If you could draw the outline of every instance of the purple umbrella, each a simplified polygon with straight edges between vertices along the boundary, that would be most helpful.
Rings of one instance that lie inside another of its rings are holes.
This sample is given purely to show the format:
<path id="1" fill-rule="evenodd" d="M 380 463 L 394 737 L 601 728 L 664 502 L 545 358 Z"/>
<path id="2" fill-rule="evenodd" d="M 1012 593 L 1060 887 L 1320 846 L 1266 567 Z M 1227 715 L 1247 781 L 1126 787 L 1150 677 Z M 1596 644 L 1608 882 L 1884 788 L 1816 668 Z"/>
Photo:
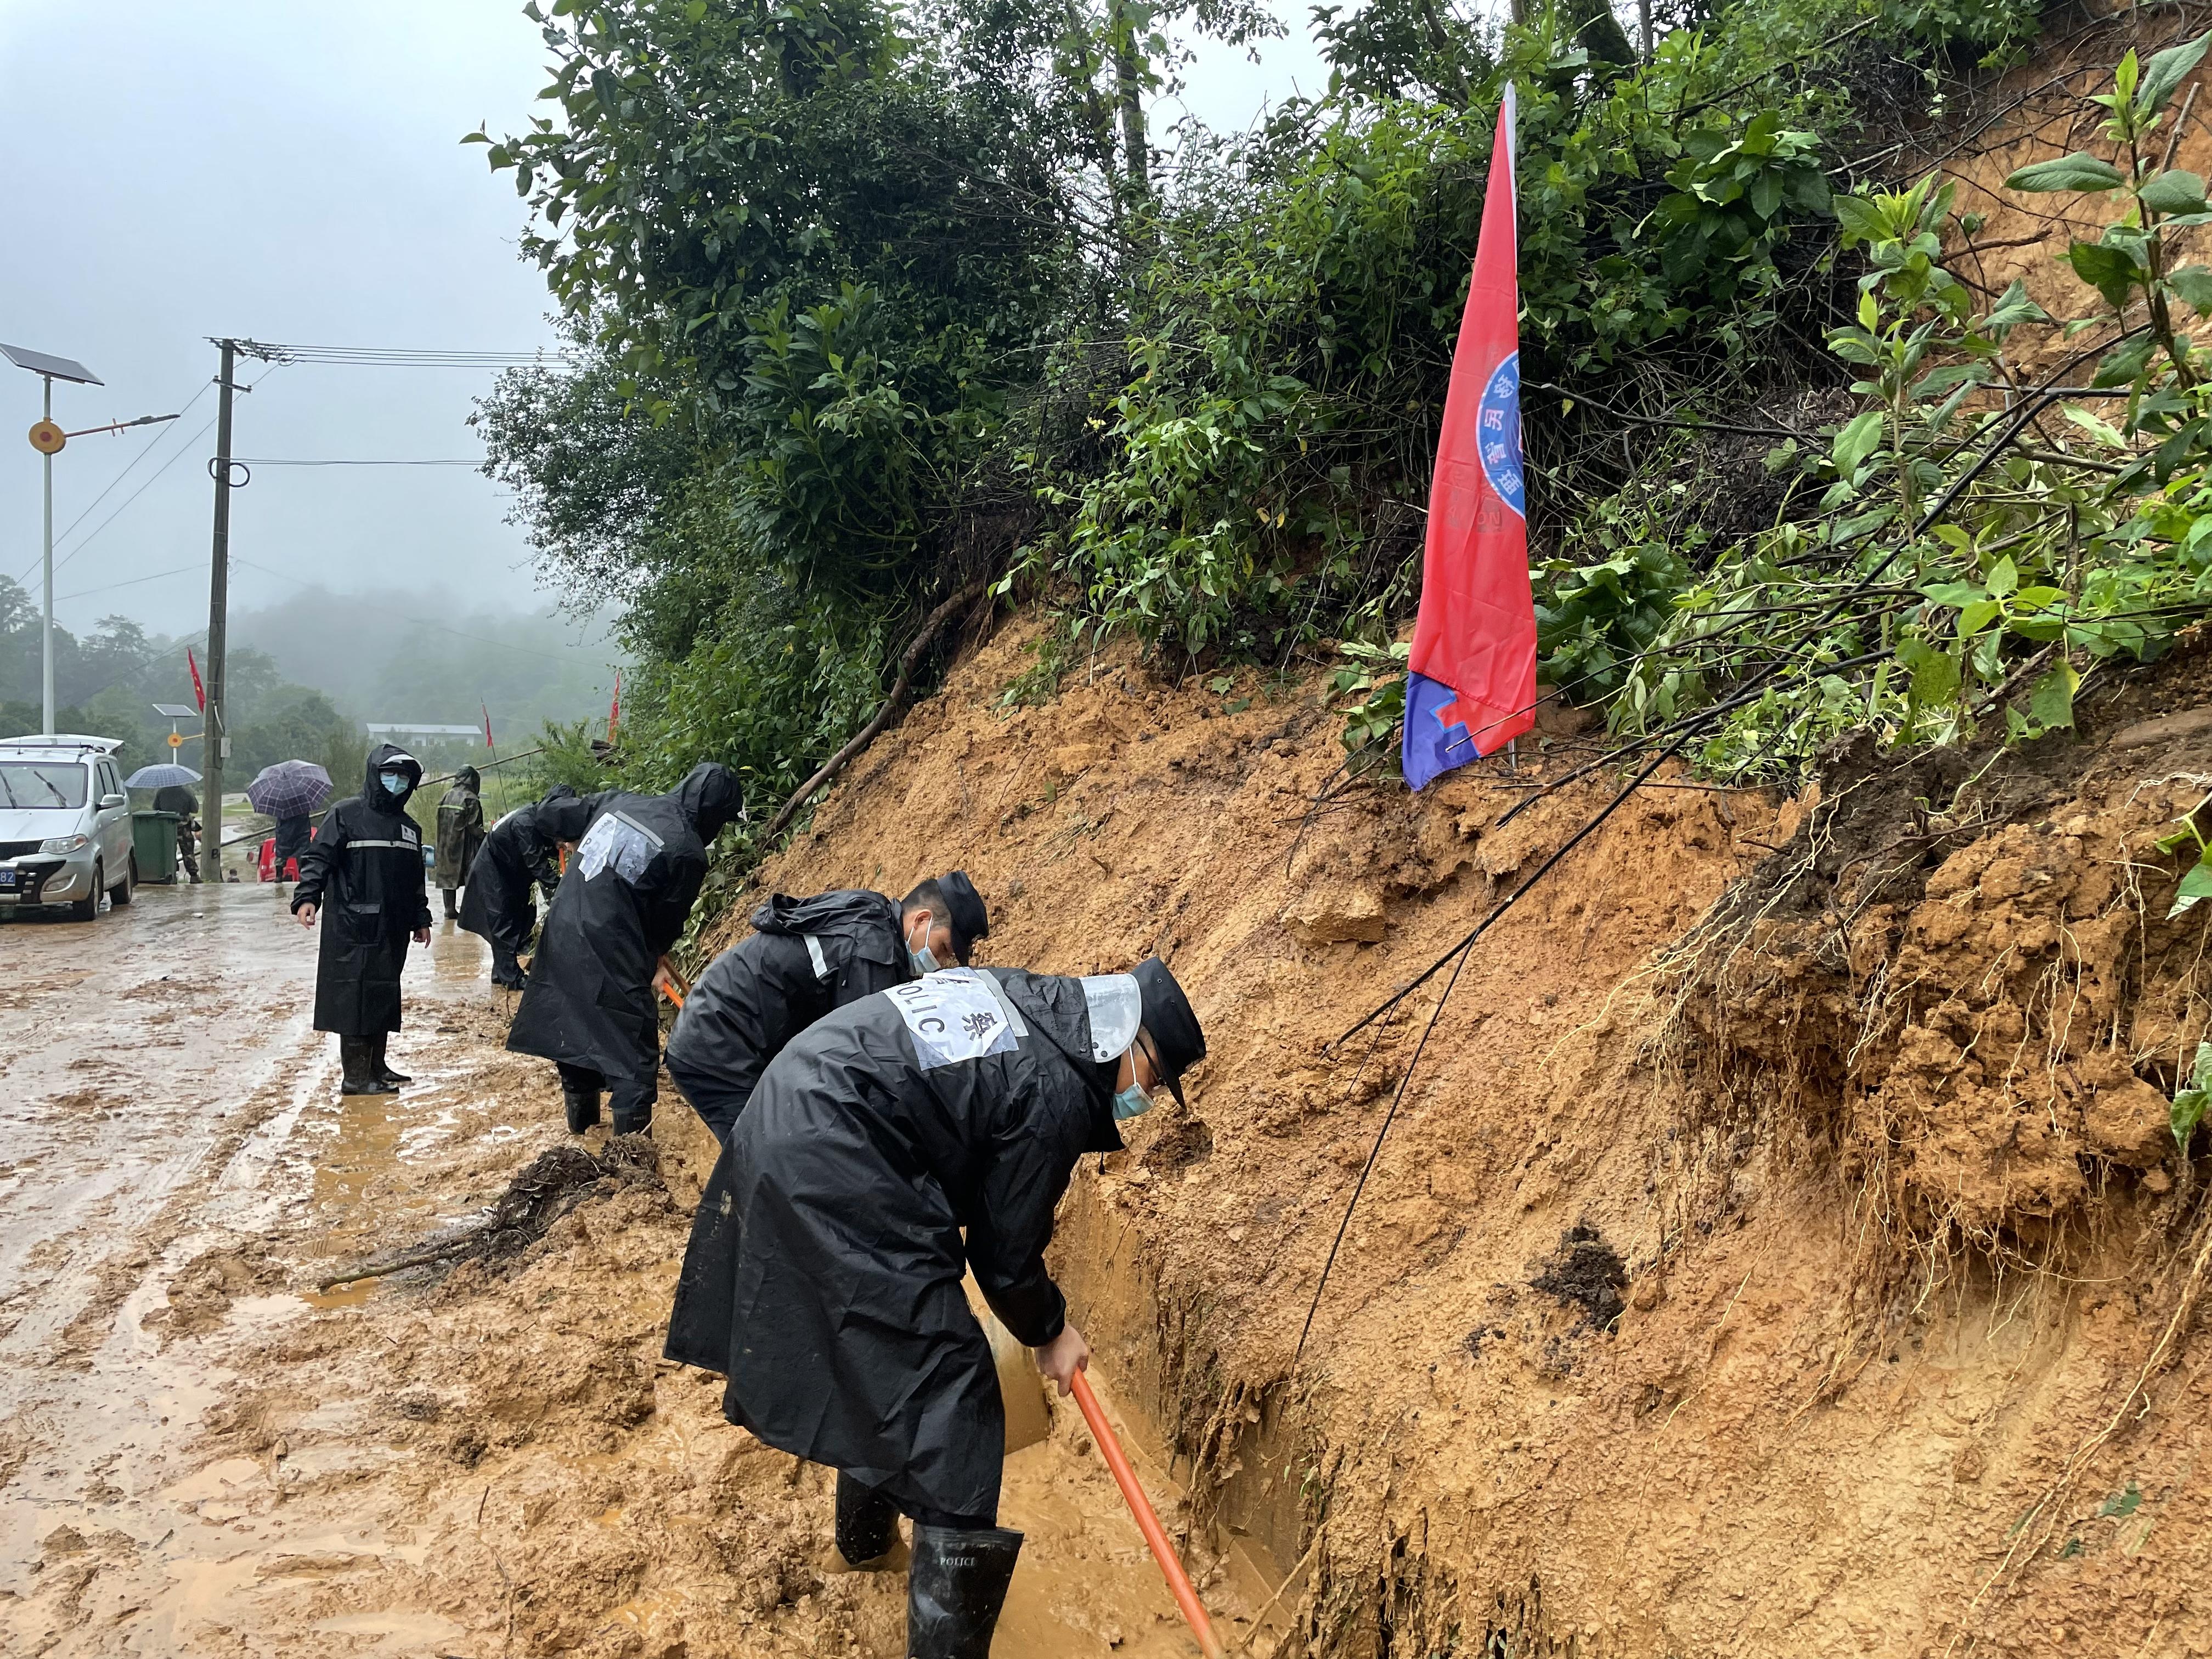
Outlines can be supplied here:
<path id="1" fill-rule="evenodd" d="M 245 791 L 249 801 L 257 811 L 271 817 L 284 818 L 312 813 L 326 803 L 334 789 L 327 770 L 315 763 L 293 758 L 263 769 Z"/>

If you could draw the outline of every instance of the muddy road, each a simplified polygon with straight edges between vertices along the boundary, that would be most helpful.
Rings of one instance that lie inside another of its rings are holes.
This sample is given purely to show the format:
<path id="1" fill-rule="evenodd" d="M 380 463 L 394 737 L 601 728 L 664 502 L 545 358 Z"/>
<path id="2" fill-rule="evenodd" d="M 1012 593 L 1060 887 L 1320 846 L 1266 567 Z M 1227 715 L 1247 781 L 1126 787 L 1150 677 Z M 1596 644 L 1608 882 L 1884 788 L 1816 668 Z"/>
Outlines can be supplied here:
<path id="1" fill-rule="evenodd" d="M 480 1217 L 533 1156 L 565 1140 L 550 1075 L 501 1048 L 509 1000 L 489 988 L 481 943 L 446 926 L 409 963 L 406 1021 L 391 1057 L 416 1080 L 398 1097 L 339 1097 L 330 1042 L 309 1029 L 314 950 L 269 887 L 155 888 L 94 924 L 0 923 L 0 1651 L 12 1654 L 648 1655 L 659 1659 L 806 1650 L 890 1658 L 902 1650 L 903 1578 L 828 1574 L 830 1480 L 722 1422 L 718 1382 L 659 1360 L 662 1321 L 712 1140 L 664 1085 L 658 1174 L 601 1182 L 539 1242 L 510 1260 L 408 1272 L 323 1294 L 315 1286 L 348 1267 Z M 1001 1657 L 1194 1652 L 1077 1414 L 1060 1407 L 1051 1439 L 1010 1461 L 1005 1521 L 1030 1536 L 994 1650 Z M 1191 1559 L 1232 1643 L 1266 1589 L 1243 1556 L 1217 1557 L 1200 1540 Z M 1133 1423 L 1132 1452 L 1172 1530 L 1182 1514 L 1180 1495 Z"/>

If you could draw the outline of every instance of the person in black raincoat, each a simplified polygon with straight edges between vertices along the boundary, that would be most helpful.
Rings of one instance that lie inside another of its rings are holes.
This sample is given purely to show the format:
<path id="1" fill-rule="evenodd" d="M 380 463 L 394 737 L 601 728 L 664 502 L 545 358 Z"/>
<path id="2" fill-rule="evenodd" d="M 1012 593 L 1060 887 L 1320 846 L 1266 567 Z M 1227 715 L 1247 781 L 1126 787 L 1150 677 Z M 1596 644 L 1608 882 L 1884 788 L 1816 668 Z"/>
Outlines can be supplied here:
<path id="1" fill-rule="evenodd" d="M 276 881 L 280 884 L 289 879 L 296 879 L 296 873 L 288 878 L 286 872 L 292 860 L 303 859 L 313 838 L 313 821 L 311 814 L 301 813 L 276 819 L 275 826 L 272 854 Z"/>
<path id="2" fill-rule="evenodd" d="M 672 970 L 665 956 L 680 937 L 708 867 L 708 846 L 740 809 L 740 787 L 726 769 L 711 762 L 695 768 L 676 791 L 657 796 L 610 791 L 539 810 L 540 824 L 557 840 L 576 842 L 578 850 L 550 907 L 507 1047 L 554 1060 L 561 1075 L 568 1127 L 580 1133 L 599 1121 L 601 1091 L 608 1090 L 615 1133 L 643 1133 L 650 1125 L 660 1051 L 655 991 Z"/>
<path id="3" fill-rule="evenodd" d="M 480 775 L 473 767 L 463 766 L 457 770 L 452 787 L 444 794 L 438 807 L 434 878 L 442 894 L 444 915 L 447 920 L 458 919 L 456 892 L 465 886 L 485 835 Z"/>
<path id="4" fill-rule="evenodd" d="M 197 856 L 198 817 L 200 801 L 190 788 L 179 783 L 161 787 L 153 795 L 153 811 L 175 814 L 177 820 L 177 844 L 179 861 L 194 885 L 202 880 Z"/>
<path id="5" fill-rule="evenodd" d="M 428 945 L 430 928 L 420 831 L 405 812 L 406 803 L 420 782 L 422 769 L 414 757 L 392 744 L 382 744 L 368 757 L 363 793 L 333 805 L 302 860 L 290 910 L 308 928 L 323 917 L 313 1023 L 315 1029 L 338 1034 L 343 1093 L 392 1093 L 410 1079 L 391 1069 L 385 1058 L 388 1035 L 401 1026 L 400 981 L 410 934 L 416 943 Z"/>
<path id="6" fill-rule="evenodd" d="M 873 890 L 841 890 L 799 898 L 777 894 L 752 913 L 753 935 L 718 956 L 692 985 L 666 1043 L 665 1063 L 672 1077 L 719 1140 L 725 1140 L 765 1068 L 793 1037 L 831 1010 L 951 963 L 968 963 L 974 942 L 988 935 L 988 911 L 964 872 L 918 884 L 900 904 Z"/>
<path id="7" fill-rule="evenodd" d="M 1200 1025 L 1165 964 L 1149 957 L 1131 975 L 1060 979 L 1003 969 L 938 972 L 833 1011 L 792 1041 L 763 1073 L 702 1196 L 672 1310 L 666 1357 L 726 1375 L 724 1414 L 770 1446 L 838 1468 L 836 1546 L 848 1564 L 880 1559 L 896 1542 L 898 1512 L 915 1519 L 907 1652 L 915 1659 L 984 1659 L 1022 1535 L 995 1528 L 1006 1428 L 991 1351 L 962 1291 L 963 1269 L 971 1269 L 990 1308 L 1065 1394 L 1089 1353 L 1044 1263 L 1055 1207 L 1081 1152 L 1121 1149 L 1116 1121 L 1134 1115 L 1206 1053 Z"/>
<path id="8" fill-rule="evenodd" d="M 575 811 L 563 805 L 580 799 L 572 787 L 562 783 L 539 801 L 514 809 L 497 821 L 487 833 L 471 867 L 460 906 L 460 926 L 488 940 L 493 956 L 492 983 L 503 988 L 520 990 L 526 984 L 520 957 L 528 951 L 538 918 L 532 888 L 542 890 L 550 902 L 561 881 L 556 858 L 561 843 L 551 832 L 563 813 Z"/>

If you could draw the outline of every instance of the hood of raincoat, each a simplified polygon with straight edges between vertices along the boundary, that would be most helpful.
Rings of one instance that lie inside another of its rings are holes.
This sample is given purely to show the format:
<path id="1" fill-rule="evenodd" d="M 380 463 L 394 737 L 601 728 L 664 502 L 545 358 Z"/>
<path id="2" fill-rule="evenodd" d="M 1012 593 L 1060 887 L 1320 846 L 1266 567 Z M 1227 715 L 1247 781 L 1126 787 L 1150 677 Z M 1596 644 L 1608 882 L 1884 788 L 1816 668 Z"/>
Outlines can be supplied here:
<path id="1" fill-rule="evenodd" d="M 401 812 L 421 782 L 423 772 L 418 761 L 408 752 L 392 744 L 380 744 L 370 753 L 366 766 L 363 796 L 380 811 Z M 380 781 L 380 774 L 387 769 L 396 769 L 405 775 L 409 781 L 407 788 L 396 796 L 386 791 Z"/>
<path id="2" fill-rule="evenodd" d="M 454 783 L 457 787 L 473 792 L 479 791 L 481 787 L 480 775 L 475 767 L 463 766 L 454 775 Z"/>
<path id="3" fill-rule="evenodd" d="M 741 812 L 742 793 L 737 781 L 722 764 L 704 762 L 693 769 L 676 792 L 680 809 L 703 842 L 711 843 L 725 825 Z"/>
<path id="4" fill-rule="evenodd" d="M 1082 978 L 1032 975 L 1021 970 L 983 970 L 991 974 L 1033 1030 L 1063 1055 L 1082 1083 L 1091 1109 L 1090 1136 L 1083 1150 L 1092 1152 L 1115 1152 L 1126 1146 L 1111 1110 L 1121 1052 L 1128 1045 L 1124 1037 L 1110 1059 L 1101 1061 L 1096 1056 L 1102 1047 L 1111 1048 L 1119 1032 L 1094 1031 L 1092 1000 Z"/>
<path id="5" fill-rule="evenodd" d="M 871 962 L 904 967 L 904 949 L 900 939 L 896 902 L 879 893 L 861 890 L 838 890 L 802 897 L 777 893 L 755 909 L 750 921 L 757 933 L 787 937 L 814 936 L 836 939 L 846 945 L 853 956 Z"/>

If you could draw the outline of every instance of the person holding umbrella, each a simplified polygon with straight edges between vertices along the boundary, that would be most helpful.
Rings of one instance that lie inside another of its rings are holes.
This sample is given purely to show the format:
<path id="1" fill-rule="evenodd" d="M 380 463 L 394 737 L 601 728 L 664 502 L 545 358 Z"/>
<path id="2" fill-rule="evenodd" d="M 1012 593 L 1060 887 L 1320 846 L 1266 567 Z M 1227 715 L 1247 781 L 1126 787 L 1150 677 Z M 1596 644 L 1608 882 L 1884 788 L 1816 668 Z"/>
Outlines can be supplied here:
<path id="1" fill-rule="evenodd" d="M 410 1079 L 391 1069 L 385 1056 L 388 1035 L 401 1025 L 400 979 L 410 941 L 428 945 L 430 928 L 420 831 L 405 812 L 406 803 L 422 780 L 422 767 L 413 757 L 389 744 L 380 745 L 368 757 L 362 794 L 335 804 L 301 862 L 300 878 L 289 908 L 310 929 L 325 910 L 329 918 L 321 938 L 313 1025 L 338 1036 L 344 1095 L 390 1093 Z"/>
<path id="2" fill-rule="evenodd" d="M 295 758 L 274 764 L 259 772 L 245 792 L 255 810 L 276 819 L 272 858 L 276 881 L 283 882 L 292 860 L 303 859 L 313 837 L 312 816 L 333 793 L 332 782 L 324 767 Z"/>
<path id="3" fill-rule="evenodd" d="M 143 767 L 125 779 L 125 788 L 153 790 L 152 811 L 173 814 L 177 819 L 177 854 L 192 884 L 202 883 L 197 856 L 197 818 L 200 803 L 189 786 L 201 781 L 199 773 L 176 763 L 156 763 Z"/>

